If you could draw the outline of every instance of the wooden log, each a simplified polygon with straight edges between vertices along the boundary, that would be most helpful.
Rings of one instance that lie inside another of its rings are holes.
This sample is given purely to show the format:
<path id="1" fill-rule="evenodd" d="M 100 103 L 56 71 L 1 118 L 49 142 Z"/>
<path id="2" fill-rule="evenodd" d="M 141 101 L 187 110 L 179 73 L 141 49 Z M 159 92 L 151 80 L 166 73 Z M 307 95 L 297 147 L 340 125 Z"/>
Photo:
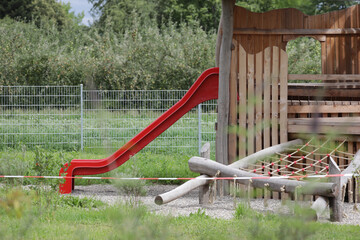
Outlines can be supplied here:
<path id="1" fill-rule="evenodd" d="M 343 28 L 321 29 L 271 29 L 267 29 L 245 28 L 235 28 L 234 30 L 234 34 L 239 35 L 359 35 L 360 33 L 360 28 Z"/>
<path id="2" fill-rule="evenodd" d="M 330 181 L 340 187 L 338 192 L 334 197 L 330 197 L 329 199 L 330 215 L 330 221 L 335 222 L 341 222 L 343 215 L 343 210 L 341 182 L 341 178 L 339 177 L 332 177 L 331 176 Z M 340 168 L 338 166 L 331 156 L 330 155 L 329 168 L 329 173 L 333 175 L 334 174 L 340 174 L 341 172 Z"/>
<path id="3" fill-rule="evenodd" d="M 174 200 L 186 194 L 192 190 L 196 188 L 204 185 L 209 183 L 209 180 L 203 178 L 207 178 L 209 177 L 205 175 L 201 175 L 201 176 L 191 180 L 168 192 L 157 196 L 155 198 L 155 202 L 158 206 L 159 205 L 165 204 Z"/>
<path id="4" fill-rule="evenodd" d="M 245 171 L 233 168 L 211 160 L 199 157 L 192 157 L 189 161 L 189 167 L 191 171 L 196 172 L 200 172 L 205 173 L 210 176 L 214 176 L 216 172 L 220 171 L 220 177 L 232 177 L 235 175 L 239 177 L 253 177 L 252 182 L 253 187 L 259 188 L 263 188 L 266 183 L 268 183 L 271 190 L 277 192 L 281 192 L 283 187 L 285 186 L 285 192 L 290 193 L 295 193 L 295 188 L 301 186 L 302 188 L 302 193 L 304 194 L 317 195 L 329 197 L 333 197 L 337 196 L 338 190 L 338 185 L 331 183 L 318 183 L 314 184 L 307 182 L 300 181 L 296 181 L 284 179 L 259 178 L 260 176 L 254 173 L 250 173 Z M 236 182 L 242 184 L 247 184 L 249 181 L 249 179 L 237 179 Z"/>
<path id="5" fill-rule="evenodd" d="M 318 197 L 314 202 L 311 207 L 311 208 L 315 210 L 316 212 L 317 217 L 319 217 L 325 210 L 328 204 L 328 200 L 322 197 Z M 360 151 L 358 151 L 355 155 L 349 166 L 343 171 L 342 170 L 342 174 L 345 174 L 354 173 L 356 169 L 358 169 L 360 166 Z M 340 191 L 343 190 L 347 183 L 350 178 L 353 178 L 349 176 L 342 176 L 340 180 L 340 188 L 339 186 Z"/>
<path id="6" fill-rule="evenodd" d="M 311 207 L 315 212 L 314 215 L 315 220 L 319 219 L 319 218 L 321 215 L 325 210 L 329 203 L 328 198 L 320 197 L 318 197 L 313 203 Z"/>
<path id="7" fill-rule="evenodd" d="M 215 66 L 218 67 L 219 67 L 220 57 L 219 58 L 221 45 L 222 35 L 222 17 L 223 19 L 222 15 L 221 15 L 218 28 L 216 43 L 215 52 Z"/>
<path id="8" fill-rule="evenodd" d="M 248 156 L 233 163 L 229 165 L 230 167 L 238 169 L 241 168 L 246 168 L 250 165 L 255 164 L 256 162 L 279 152 L 284 152 L 286 151 L 293 146 L 298 145 L 302 145 L 303 141 L 300 139 L 296 139 L 291 141 L 269 147 Z"/>
<path id="9" fill-rule="evenodd" d="M 300 113 L 298 114 L 305 113 L 360 113 L 360 105 L 290 105 L 292 106 L 288 106 L 288 113 L 291 114 Z"/>
<path id="10" fill-rule="evenodd" d="M 208 183 L 204 185 L 199 187 L 199 204 L 205 205 L 209 203 L 210 191 L 210 186 Z M 210 159 L 210 143 L 208 142 L 204 144 L 200 151 L 200 156 L 206 158 Z"/>
<path id="11" fill-rule="evenodd" d="M 357 151 L 357 152 L 354 157 L 354 158 L 349 165 L 343 172 L 342 170 L 342 174 L 353 174 L 356 170 L 360 168 L 360 151 Z M 346 185 L 348 181 L 348 180 L 352 178 L 351 176 L 344 176 L 342 177 L 341 178 L 341 185 L 342 187 Z"/>
<path id="12" fill-rule="evenodd" d="M 222 0 L 222 21 L 223 19 L 222 28 L 222 37 L 220 49 L 219 60 L 220 58 L 219 67 L 219 79 L 218 102 L 218 112 L 217 117 L 218 121 L 217 125 L 216 142 L 216 161 L 220 162 L 224 164 L 228 164 L 228 143 L 229 101 L 229 82 L 230 72 L 231 52 L 231 48 L 233 36 L 233 14 L 234 10 L 235 0 Z"/>
<path id="13" fill-rule="evenodd" d="M 289 81 L 300 80 L 313 80 L 330 81 L 343 80 L 341 81 L 354 80 L 360 80 L 360 74 L 290 74 L 288 75 L 288 79 Z"/>
<path id="14" fill-rule="evenodd" d="M 197 187 L 201 187 L 210 183 L 210 180 L 203 179 L 209 177 L 206 175 L 202 175 L 194 179 L 190 180 L 174 189 L 166 193 L 156 196 L 155 203 L 159 205 L 165 204 L 174 200 L 186 194 Z M 276 152 L 280 152 L 284 151 L 288 148 L 293 147 L 291 146 L 302 144 L 302 140 L 298 139 L 289 142 L 273 146 L 248 156 L 228 166 L 235 168 L 245 168 L 249 165 L 254 163 L 257 161 L 272 155 L 276 153 Z"/>

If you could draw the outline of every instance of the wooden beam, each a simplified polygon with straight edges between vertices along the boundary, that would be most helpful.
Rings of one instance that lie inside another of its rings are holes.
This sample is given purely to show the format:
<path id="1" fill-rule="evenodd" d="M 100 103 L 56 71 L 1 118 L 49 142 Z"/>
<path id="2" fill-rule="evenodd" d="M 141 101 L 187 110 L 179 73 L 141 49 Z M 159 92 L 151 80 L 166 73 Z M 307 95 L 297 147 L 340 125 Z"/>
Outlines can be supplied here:
<path id="1" fill-rule="evenodd" d="M 205 185 L 199 187 L 199 204 L 205 205 L 209 203 L 210 193 L 210 189 L 209 191 L 210 186 L 209 184 L 205 184 Z M 202 147 L 200 151 L 200 155 L 201 157 L 210 159 L 210 144 L 211 143 L 207 142 Z"/>
<path id="2" fill-rule="evenodd" d="M 211 160 L 199 157 L 192 157 L 189 161 L 189 167 L 191 171 L 196 172 L 201 172 L 205 173 L 210 176 L 215 176 L 219 170 L 220 172 L 219 177 L 232 177 L 236 175 L 238 177 L 255 177 L 252 180 L 252 186 L 256 188 L 264 188 L 265 184 L 269 184 L 269 189 L 276 192 L 281 192 L 284 188 L 286 193 L 295 193 L 297 187 L 302 186 L 302 193 L 308 195 L 317 195 L 329 197 L 335 197 L 338 192 L 338 185 L 331 183 L 316 183 L 316 184 L 309 182 L 280 179 L 256 178 L 260 176 L 254 173 L 250 173 L 245 171 L 233 168 Z M 237 179 L 236 182 L 242 184 L 248 184 L 249 179 Z"/>
<path id="3" fill-rule="evenodd" d="M 234 34 L 239 35 L 359 35 L 360 33 L 360 28 L 344 28 L 322 29 L 266 29 L 246 28 L 235 28 L 234 30 Z"/>
<path id="4" fill-rule="evenodd" d="M 330 221 L 337 222 L 341 222 L 343 215 L 342 197 L 341 178 L 339 177 L 332 177 L 331 176 L 330 181 L 338 186 L 339 191 L 334 197 L 330 197 L 329 199 L 330 215 Z M 333 175 L 340 174 L 341 172 L 340 168 L 338 166 L 331 156 L 330 155 L 329 168 L 329 174 Z"/>
<path id="5" fill-rule="evenodd" d="M 329 125 L 334 126 L 360 126 L 360 117 L 333 117 L 329 118 L 319 118 L 318 120 L 319 124 Z M 313 119 L 309 118 L 289 118 L 288 121 L 289 124 L 300 125 L 311 125 L 313 121 Z"/>
<path id="6" fill-rule="evenodd" d="M 332 82 L 318 83 L 310 82 L 308 83 L 289 83 L 290 87 L 305 87 L 310 88 L 308 87 L 316 88 L 327 89 L 331 88 L 340 89 L 338 88 L 344 89 L 355 88 L 360 89 L 360 82 Z"/>
<path id="7" fill-rule="evenodd" d="M 360 105 L 288 105 L 288 113 L 300 113 L 298 114 L 305 113 L 360 113 Z"/>
<path id="8" fill-rule="evenodd" d="M 320 87 L 320 88 L 310 86 L 306 86 L 305 84 L 302 86 L 292 86 L 289 83 L 288 88 L 288 97 L 307 97 L 305 98 L 312 97 L 314 98 L 319 97 L 320 94 L 323 97 L 333 97 L 342 98 L 340 97 L 349 98 L 354 98 L 359 99 L 360 95 L 360 88 L 328 88 L 324 90 Z"/>
<path id="9" fill-rule="evenodd" d="M 348 80 L 360 80 L 360 74 L 290 74 L 288 75 L 288 79 L 289 81 L 296 80 L 313 80 L 332 81 L 343 80 L 341 81 Z"/>
<path id="10" fill-rule="evenodd" d="M 294 140 L 269 147 L 250 155 L 235 162 L 229 165 L 230 167 L 238 169 L 241 168 L 246 168 L 250 165 L 254 164 L 259 161 L 263 160 L 263 159 L 268 157 L 279 152 L 283 152 L 294 146 L 303 144 L 303 141 L 300 139 L 296 139 Z"/>
<path id="11" fill-rule="evenodd" d="M 311 207 L 313 209 L 316 211 L 317 218 L 325 211 L 329 201 L 328 202 L 328 198 L 318 197 Z M 358 169 L 360 166 L 360 151 L 358 151 L 355 155 L 349 166 L 343 171 L 342 170 L 341 174 L 349 174 L 349 173 L 353 174 L 357 168 Z M 349 176 L 342 176 L 340 180 L 340 185 L 339 189 L 341 189 L 341 191 L 345 191 L 344 190 L 348 181 L 353 177 Z"/>
<path id="12" fill-rule="evenodd" d="M 198 187 L 203 186 L 209 183 L 209 180 L 203 178 L 208 178 L 208 176 L 204 175 L 202 175 L 198 177 L 189 181 L 166 193 L 159 195 L 155 197 L 155 202 L 158 206 L 159 205 L 165 204 L 174 200 L 186 194 L 192 190 Z"/>
<path id="13" fill-rule="evenodd" d="M 313 38 L 318 41 L 321 42 L 325 42 L 326 40 L 326 36 L 324 35 L 307 35 L 303 34 L 305 35 L 283 35 L 282 38 L 283 42 L 288 42 L 295 39 L 299 37 L 309 37 Z"/>
<path id="14" fill-rule="evenodd" d="M 230 71 L 231 53 L 231 49 L 233 34 L 233 16 L 234 10 L 235 0 L 222 0 L 222 18 L 223 22 L 222 27 L 223 31 L 220 50 L 219 75 L 219 83 L 218 106 L 217 122 L 216 145 L 216 161 L 220 162 L 227 165 L 228 163 L 228 133 L 229 111 L 229 85 Z"/>
<path id="15" fill-rule="evenodd" d="M 219 67 L 220 57 L 220 50 L 222 38 L 222 20 L 223 22 L 222 17 L 223 19 L 222 13 L 221 15 L 218 28 L 216 43 L 215 54 L 215 66 L 218 67 Z"/>

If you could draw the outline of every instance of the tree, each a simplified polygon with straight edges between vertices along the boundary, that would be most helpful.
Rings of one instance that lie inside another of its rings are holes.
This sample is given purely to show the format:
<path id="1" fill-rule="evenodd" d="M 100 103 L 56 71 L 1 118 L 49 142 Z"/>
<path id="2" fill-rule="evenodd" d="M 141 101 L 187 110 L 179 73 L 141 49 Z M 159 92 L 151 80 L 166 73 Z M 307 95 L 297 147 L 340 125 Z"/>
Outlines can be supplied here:
<path id="1" fill-rule="evenodd" d="M 9 17 L 15 19 L 19 18 L 22 19 L 31 19 L 31 7 L 30 7 L 33 0 L 0 0 L 0 18 L 2 19 L 6 17 Z"/>
<path id="2" fill-rule="evenodd" d="M 150 18 L 154 18 L 155 11 L 154 8 L 154 1 L 139 0 L 135 1 L 131 0 L 89 0 L 89 2 L 93 4 L 92 13 L 100 18 L 96 21 L 95 25 L 102 27 L 107 26 L 105 25 L 110 24 L 115 32 L 123 33 L 125 29 L 126 29 L 132 25 L 132 16 L 135 14 L 140 20 L 143 23 Z"/>
<path id="3" fill-rule="evenodd" d="M 58 2 L 55 0 L 0 0 L 0 18 L 10 17 L 17 20 L 28 21 L 34 21 L 37 25 L 49 23 L 56 23 L 60 28 L 69 25 L 75 24 L 79 24 L 83 18 L 84 14 L 75 15 L 73 12 L 70 12 L 71 7 L 69 3 Z"/>
<path id="4" fill-rule="evenodd" d="M 156 10 L 158 14 L 158 20 L 162 21 L 170 19 L 174 22 L 180 23 L 181 22 L 191 23 L 195 21 L 198 21 L 203 29 L 207 31 L 217 29 L 219 23 L 221 12 L 221 0 L 169 0 L 157 0 Z"/>
<path id="5" fill-rule="evenodd" d="M 135 14 L 145 21 L 149 19 L 156 20 L 160 27 L 164 22 L 168 22 L 169 20 L 178 24 L 184 22 L 188 23 L 199 22 L 201 27 L 206 30 L 210 30 L 217 29 L 220 16 L 220 11 L 221 7 L 220 0 L 158 0 L 152 0 L 148 1 L 144 0 L 135 1 L 129 0 L 90 0 L 88 1 L 94 5 L 92 10 L 94 14 L 100 16 L 97 23 L 103 27 L 108 21 L 112 21 L 115 31 L 122 32 L 127 26 L 131 25 L 131 19 L 133 12 Z"/>

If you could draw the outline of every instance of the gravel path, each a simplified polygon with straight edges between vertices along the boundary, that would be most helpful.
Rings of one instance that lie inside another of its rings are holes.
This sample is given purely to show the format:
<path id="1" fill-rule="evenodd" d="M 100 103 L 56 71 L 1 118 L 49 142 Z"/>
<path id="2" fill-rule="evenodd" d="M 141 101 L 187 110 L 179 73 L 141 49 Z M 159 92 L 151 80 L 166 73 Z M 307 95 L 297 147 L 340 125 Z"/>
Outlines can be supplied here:
<path id="1" fill-rule="evenodd" d="M 186 216 L 190 214 L 198 211 L 198 209 L 203 209 L 207 215 L 215 218 L 230 219 L 234 217 L 234 202 L 232 197 L 228 196 L 216 200 L 213 205 L 200 206 L 198 202 L 198 191 L 194 190 L 181 198 L 167 204 L 159 206 L 154 203 L 155 196 L 171 190 L 177 186 L 169 185 L 152 185 L 150 186 L 146 186 L 147 192 L 146 196 L 139 197 L 139 200 L 149 208 L 149 210 L 157 214 L 177 216 L 182 215 Z M 124 202 L 132 199 L 122 194 L 112 185 L 91 185 L 89 186 L 76 186 L 76 187 L 72 194 L 74 196 L 94 198 L 110 204 L 114 204 L 120 201 Z M 283 206 L 279 200 L 268 200 L 268 207 L 264 207 L 263 200 L 259 199 L 253 199 L 250 204 L 252 209 L 263 213 L 267 212 L 274 213 L 286 213 L 290 210 Z M 354 210 L 354 204 L 344 203 L 344 217 L 342 222 L 337 224 L 345 224 L 360 225 L 360 211 Z M 329 210 L 327 210 L 320 220 L 322 222 L 329 222 Z M 310 205 L 310 202 L 302 202 L 306 205 Z M 357 204 L 358 209 L 360 210 L 360 204 Z"/>

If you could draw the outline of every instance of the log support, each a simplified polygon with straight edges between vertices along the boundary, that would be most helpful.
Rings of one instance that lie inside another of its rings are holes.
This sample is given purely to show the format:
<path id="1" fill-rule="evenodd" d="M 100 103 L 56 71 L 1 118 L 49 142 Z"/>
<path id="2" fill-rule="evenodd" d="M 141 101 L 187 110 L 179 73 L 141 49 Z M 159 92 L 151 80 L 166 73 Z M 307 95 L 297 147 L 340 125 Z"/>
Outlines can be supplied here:
<path id="1" fill-rule="evenodd" d="M 329 198 L 330 216 L 330 221 L 335 222 L 341 222 L 343 214 L 342 197 L 341 177 L 331 177 L 330 181 L 338 186 L 339 186 L 339 190 L 335 196 Z M 329 167 L 329 171 L 330 175 L 341 174 L 341 170 L 331 156 L 330 155 Z"/>
<path id="2" fill-rule="evenodd" d="M 204 205 L 208 204 L 210 199 L 209 200 L 210 194 L 210 185 L 211 184 L 207 183 L 204 185 L 199 187 L 199 204 Z M 202 147 L 200 151 L 200 155 L 201 157 L 210 159 L 210 143 L 206 142 Z"/>
<path id="3" fill-rule="evenodd" d="M 255 163 L 278 152 L 285 152 L 293 146 L 303 144 L 303 140 L 297 139 L 288 142 L 272 146 L 250 155 L 231 164 L 229 166 L 233 168 L 245 168 L 249 165 Z M 156 196 L 155 203 L 159 205 L 168 203 L 186 194 L 192 190 L 205 185 L 209 185 L 211 181 L 203 178 L 209 177 L 206 175 L 202 175 L 194 179 L 190 180 L 174 189 L 166 193 Z M 217 191 L 213 191 L 212 192 L 210 188 L 210 201 L 211 199 L 211 195 Z"/>
<path id="4" fill-rule="evenodd" d="M 319 196 L 314 202 L 311 207 L 311 208 L 315 210 L 317 218 L 325 211 L 329 203 L 329 200 L 323 197 Z M 345 170 L 340 173 L 342 174 L 347 174 L 354 173 L 360 166 L 360 151 L 359 151 L 355 154 L 354 158 L 349 165 Z M 352 177 L 346 176 L 344 176 L 340 178 L 339 191 L 340 191 L 339 195 L 341 199 L 343 194 L 342 192 L 344 188 L 348 182 Z"/>
<path id="5" fill-rule="evenodd" d="M 318 183 L 314 184 L 310 182 L 297 181 L 277 178 L 273 179 L 269 178 L 259 178 L 259 174 L 251 173 L 241 170 L 232 168 L 232 167 L 221 164 L 211 160 L 199 157 L 192 157 L 189 161 L 189 167 L 191 171 L 196 172 L 201 172 L 206 174 L 210 176 L 214 176 L 220 170 L 220 177 L 232 177 L 235 175 L 239 177 L 252 177 L 252 186 L 256 188 L 264 188 L 264 186 L 267 182 L 269 185 L 269 190 L 277 192 L 281 192 L 283 187 L 285 186 L 285 193 L 295 193 L 297 187 L 301 187 L 303 194 L 314 195 L 318 195 L 328 197 L 335 197 L 338 192 L 338 186 L 333 183 Z M 248 183 L 249 179 L 237 179 L 236 182 L 244 185 Z"/>
<path id="6" fill-rule="evenodd" d="M 228 165 L 228 132 L 229 110 L 229 85 L 230 71 L 231 53 L 231 49 L 233 34 L 233 16 L 234 12 L 235 0 L 222 0 L 222 30 L 221 43 L 219 57 L 219 79 L 218 102 L 218 113 L 217 117 L 218 121 L 217 125 L 216 142 L 216 161 Z M 219 192 L 222 193 L 224 185 L 220 183 L 221 188 Z"/>

